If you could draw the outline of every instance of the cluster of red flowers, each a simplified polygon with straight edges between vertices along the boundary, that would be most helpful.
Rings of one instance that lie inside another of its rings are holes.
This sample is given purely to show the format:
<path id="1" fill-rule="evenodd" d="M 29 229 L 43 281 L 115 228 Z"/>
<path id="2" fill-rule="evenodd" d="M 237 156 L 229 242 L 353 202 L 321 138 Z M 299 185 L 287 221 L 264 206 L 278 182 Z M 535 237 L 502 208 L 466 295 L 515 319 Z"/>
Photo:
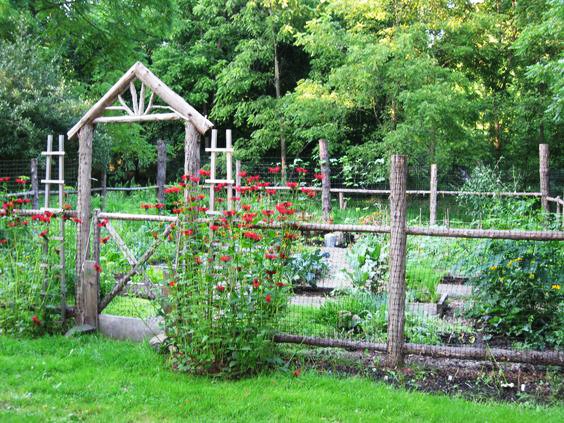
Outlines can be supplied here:
<path id="1" fill-rule="evenodd" d="M 9 176 L 7 177 L 0 177 L 0 183 L 4 183 L 9 182 L 11 178 Z"/>
<path id="2" fill-rule="evenodd" d="M 283 215 L 292 215 L 295 213 L 295 209 L 289 209 L 294 205 L 290 202 L 286 201 L 287 202 L 278 203 L 275 207 L 280 214 Z"/>

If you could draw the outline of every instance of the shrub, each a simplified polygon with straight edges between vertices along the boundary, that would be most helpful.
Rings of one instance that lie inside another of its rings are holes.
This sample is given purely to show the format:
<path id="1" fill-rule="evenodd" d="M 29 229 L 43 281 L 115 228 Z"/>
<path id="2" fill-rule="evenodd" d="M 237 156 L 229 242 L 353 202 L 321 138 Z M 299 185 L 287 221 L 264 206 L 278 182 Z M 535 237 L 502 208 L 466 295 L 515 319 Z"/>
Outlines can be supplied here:
<path id="1" fill-rule="evenodd" d="M 488 258 L 478 268 L 477 275 L 470 280 L 475 285 L 473 305 L 469 312 L 471 316 L 479 319 L 487 333 L 514 337 L 526 346 L 537 347 L 562 347 L 564 343 L 564 296 L 561 288 L 564 283 L 562 268 L 564 261 L 564 250 L 561 242 L 543 242 L 492 240 L 483 245 L 482 253 Z"/>
<path id="2" fill-rule="evenodd" d="M 237 377 L 257 372 L 277 360 L 273 336 L 287 307 L 291 286 L 283 271 L 298 239 L 298 233 L 289 228 L 297 212 L 295 205 L 301 194 L 299 188 L 292 189 L 288 201 L 277 201 L 275 192 L 268 189 L 255 176 L 246 176 L 248 187 L 237 187 L 237 195 L 241 197 L 242 211 L 224 211 L 219 217 L 206 214 L 206 200 L 197 176 L 186 178 L 181 190 L 171 189 L 165 191 L 176 198 L 174 204 L 181 221 L 171 236 L 177 240 L 177 256 L 170 264 L 169 296 L 170 310 L 165 316 L 166 332 L 176 352 L 172 358 L 176 368 L 199 374 L 211 374 L 229 377 Z M 281 225 L 279 229 L 257 228 L 260 223 L 275 221 Z M 221 198 L 226 188 L 218 184 L 216 198 Z M 186 205 L 183 199 L 186 194 Z"/>
<path id="3" fill-rule="evenodd" d="M 25 335 L 38 335 L 54 331 L 60 327 L 60 292 L 57 274 L 54 266 L 58 256 L 44 255 L 44 248 L 50 236 L 51 222 L 55 217 L 49 212 L 30 217 L 20 216 L 14 213 L 14 209 L 27 207 L 28 199 L 6 197 L 9 178 L 3 177 L 0 181 L 0 243 L 0 334 Z M 18 178 L 19 184 L 23 185 L 27 184 L 27 179 Z M 44 260 L 48 265 L 46 269 L 40 267 Z"/>
<path id="4" fill-rule="evenodd" d="M 329 268 L 327 261 L 330 253 L 322 253 L 320 249 L 313 250 L 304 250 L 293 255 L 290 259 L 284 270 L 289 280 L 295 285 L 307 285 L 315 287 L 318 280 L 327 275 Z"/>

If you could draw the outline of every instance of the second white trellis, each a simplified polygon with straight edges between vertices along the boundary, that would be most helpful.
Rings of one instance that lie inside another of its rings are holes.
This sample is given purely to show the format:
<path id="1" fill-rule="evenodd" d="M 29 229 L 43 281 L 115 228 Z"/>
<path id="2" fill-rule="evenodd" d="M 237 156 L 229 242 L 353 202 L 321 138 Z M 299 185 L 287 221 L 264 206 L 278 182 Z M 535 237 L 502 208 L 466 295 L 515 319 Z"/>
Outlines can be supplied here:
<path id="1" fill-rule="evenodd" d="M 65 153 L 64 149 L 65 135 L 59 135 L 58 142 L 58 151 L 53 151 L 53 136 L 49 135 L 47 141 L 47 151 L 40 153 L 46 157 L 46 164 L 45 179 L 40 180 L 45 186 L 44 195 L 45 195 L 43 211 L 51 211 L 62 212 L 64 205 L 64 159 Z M 61 317 L 63 321 L 65 320 L 66 306 L 65 254 L 64 241 L 65 243 L 65 220 L 62 216 L 59 220 L 59 235 L 49 238 L 59 243 L 58 249 L 59 259 L 59 263 L 57 266 L 61 287 Z M 46 295 L 48 280 L 47 272 L 49 267 L 48 260 L 48 240 L 44 242 L 43 261 L 42 265 L 46 272 L 43 290 L 43 296 Z M 50 190 L 52 184 L 58 186 L 58 208 L 50 208 Z M 51 179 L 52 157 L 58 157 L 58 174 L 57 179 Z"/>
<path id="2" fill-rule="evenodd" d="M 211 144 L 210 148 L 206 148 L 205 151 L 211 153 L 210 160 L 210 178 L 205 180 L 206 184 L 209 184 L 210 188 L 209 201 L 209 208 L 208 212 L 212 214 L 216 214 L 215 205 L 215 189 L 217 184 L 227 184 L 227 210 L 233 210 L 233 187 L 234 183 L 232 166 L 233 164 L 233 156 L 232 133 L 230 129 L 226 129 L 226 144 L 225 148 L 217 148 L 217 129 L 213 129 L 211 136 Z M 218 153 L 224 153 L 226 156 L 226 179 L 216 179 L 216 159 Z"/>

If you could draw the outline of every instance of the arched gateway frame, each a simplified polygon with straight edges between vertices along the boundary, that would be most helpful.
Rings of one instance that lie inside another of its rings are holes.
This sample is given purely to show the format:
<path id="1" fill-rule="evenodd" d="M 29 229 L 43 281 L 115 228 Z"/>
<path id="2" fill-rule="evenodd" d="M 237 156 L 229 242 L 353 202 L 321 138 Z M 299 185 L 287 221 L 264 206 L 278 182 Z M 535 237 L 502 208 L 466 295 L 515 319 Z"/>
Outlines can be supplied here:
<path id="1" fill-rule="evenodd" d="M 193 174 L 199 169 L 199 149 L 200 137 L 213 127 L 213 123 L 197 111 L 158 78 L 146 67 L 137 61 L 112 87 L 67 133 L 69 141 L 78 136 L 79 146 L 78 191 L 77 212 L 80 220 L 77 228 L 76 271 L 77 278 L 76 291 L 77 325 L 90 324 L 85 309 L 85 300 L 83 290 L 85 279 L 84 263 L 91 253 L 89 247 L 91 212 L 91 180 L 93 137 L 96 124 L 103 123 L 134 123 L 156 121 L 179 120 L 184 122 L 186 131 L 185 144 L 185 174 Z M 130 106 L 122 96 L 128 89 L 130 94 Z M 156 97 L 160 98 L 165 105 L 155 105 Z M 138 93 L 136 85 L 137 80 L 141 85 Z M 104 114 L 111 111 L 111 117 Z M 121 111 L 122 115 L 114 115 Z"/>

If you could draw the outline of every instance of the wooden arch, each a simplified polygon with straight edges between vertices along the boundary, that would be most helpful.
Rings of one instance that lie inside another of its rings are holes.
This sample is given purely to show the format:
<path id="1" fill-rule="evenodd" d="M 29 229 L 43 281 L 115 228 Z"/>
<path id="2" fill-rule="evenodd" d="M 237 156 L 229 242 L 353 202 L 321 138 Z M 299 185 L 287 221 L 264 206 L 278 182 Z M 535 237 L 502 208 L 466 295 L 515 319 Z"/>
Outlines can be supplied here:
<path id="1" fill-rule="evenodd" d="M 90 247 L 91 213 L 90 209 L 92 157 L 92 144 L 95 127 L 97 123 L 137 123 L 151 121 L 176 120 L 184 121 L 186 131 L 185 144 L 185 174 L 193 174 L 199 166 L 199 145 L 200 135 L 204 135 L 214 125 L 152 73 L 143 63 L 137 62 L 103 95 L 67 133 L 69 140 L 78 137 L 79 143 L 78 193 L 77 208 L 79 222 L 77 230 L 76 267 L 77 282 L 76 291 L 77 324 L 98 327 L 98 311 L 87 309 L 92 302 L 85 297 L 90 290 L 85 289 L 86 281 L 84 263 L 93 254 Z M 128 89 L 131 95 L 131 103 L 129 106 L 121 96 Z M 165 105 L 154 105 L 155 96 L 160 98 Z M 138 93 L 135 85 L 135 81 L 141 81 L 141 86 Z M 104 114 L 111 111 L 110 116 Z M 120 116 L 115 114 L 121 112 Z"/>

